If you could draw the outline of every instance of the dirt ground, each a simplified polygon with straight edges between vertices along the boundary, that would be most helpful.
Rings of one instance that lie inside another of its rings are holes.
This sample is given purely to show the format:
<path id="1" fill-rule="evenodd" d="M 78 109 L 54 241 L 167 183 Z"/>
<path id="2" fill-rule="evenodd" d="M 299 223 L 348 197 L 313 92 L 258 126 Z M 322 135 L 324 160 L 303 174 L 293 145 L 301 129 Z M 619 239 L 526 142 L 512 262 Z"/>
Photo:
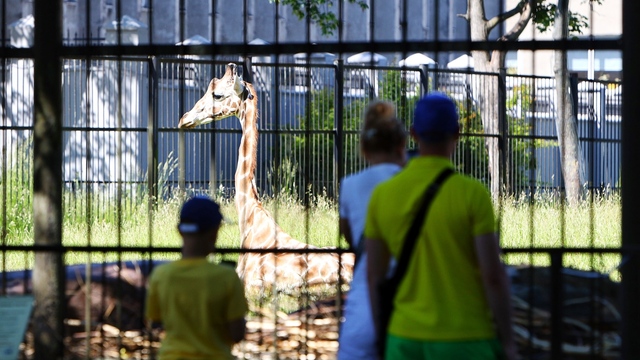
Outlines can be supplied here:
<path id="1" fill-rule="evenodd" d="M 120 272 L 116 264 L 97 266 L 89 286 L 80 272 L 85 268 L 67 270 L 67 288 L 68 310 L 65 335 L 66 359 L 152 359 L 159 346 L 162 335 L 161 330 L 145 330 L 141 319 L 146 271 L 134 263 L 124 263 Z M 251 313 L 248 318 L 246 339 L 233 349 L 238 359 L 334 359 L 338 345 L 339 309 L 343 299 L 338 304 L 336 295 L 322 298 L 323 294 L 314 294 L 302 302 L 286 304 L 292 311 L 274 310 L 273 302 L 251 303 Z M 597 274 L 565 269 L 563 275 L 564 289 L 563 293 L 564 303 L 563 351 L 566 359 L 618 359 L 620 343 L 619 330 L 621 318 L 617 308 L 618 284 Z M 530 359 L 547 359 L 551 348 L 549 303 L 551 282 L 549 268 L 511 268 L 515 322 L 514 328 L 522 355 Z M 31 293 L 28 277 L 23 273 L 13 278 L 9 276 L 6 289 L 9 294 Z M 21 359 L 31 359 L 33 354 L 33 335 L 28 331 L 23 342 Z M 86 303 L 90 304 L 90 327 L 84 320 Z M 91 289 L 89 300 L 85 297 L 87 287 Z M 295 293 L 288 298 L 295 299 Z"/>

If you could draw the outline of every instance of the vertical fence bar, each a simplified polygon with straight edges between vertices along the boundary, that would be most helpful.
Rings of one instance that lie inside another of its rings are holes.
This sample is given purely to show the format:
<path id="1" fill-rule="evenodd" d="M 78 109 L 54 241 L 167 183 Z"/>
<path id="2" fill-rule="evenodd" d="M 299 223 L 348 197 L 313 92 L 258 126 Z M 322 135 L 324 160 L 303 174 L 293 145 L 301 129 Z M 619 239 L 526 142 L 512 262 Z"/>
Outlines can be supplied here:
<path id="1" fill-rule="evenodd" d="M 639 95 L 640 69 L 637 65 L 640 44 L 635 38 L 640 32 L 640 22 L 636 19 L 640 11 L 640 3 L 636 0 L 623 0 L 623 34 L 627 34 L 623 39 L 623 91 L 622 152 L 622 237 L 623 255 L 626 260 L 622 269 L 622 312 L 624 321 L 622 323 L 622 359 L 640 359 L 640 342 L 637 337 L 640 332 L 640 307 L 637 303 L 640 296 L 640 259 L 637 254 L 637 250 L 640 244 L 640 225 L 637 214 L 637 205 L 640 201 L 640 189 L 637 185 L 640 181 L 640 172 L 636 171 L 637 163 L 638 144 L 635 138 L 640 132 L 640 122 L 635 121 L 640 111 Z"/>
<path id="2" fill-rule="evenodd" d="M 574 72 L 569 74 L 569 84 L 571 96 L 573 112 L 575 117 L 578 122 L 578 111 L 579 107 L 578 96 L 578 74 Z M 591 94 L 593 84 L 590 81 L 589 85 L 588 90 Z"/>
<path id="3" fill-rule="evenodd" d="M 7 190 L 8 186 L 6 180 L 1 182 L 1 186 L 0 192 L 2 196 L 2 202 L 0 205 L 1 216 L 0 233 L 0 244 L 3 249 L 0 255 L 1 270 L 0 278 L 2 285 L 0 288 L 0 295 L 5 295 L 7 286 L 7 266 L 6 261 L 7 257 L 7 253 L 4 248 L 7 244 Z M 0 135 L 1 146 L 0 153 L 1 158 L 0 161 L 0 178 L 7 179 L 7 159 L 8 153 L 7 146 L 9 137 L 7 134 L 9 130 L 3 130 Z M 7 33 L 6 18 L 7 0 L 2 0 L 1 4 L 3 17 L 0 21 L 2 27 L 0 31 L 2 47 L 6 46 L 6 39 Z M 7 119 L 7 87 L 3 86 L 0 90 L 0 107 L 1 105 L 0 115 L 3 119 Z M 6 83 L 8 60 L 3 53 L 0 57 L 0 64 L 2 73 L 0 75 L 0 84 L 4 85 Z"/>
<path id="4" fill-rule="evenodd" d="M 325 176 L 317 176 L 323 173 L 316 173 L 318 166 L 311 163 L 311 156 L 305 157 L 307 176 L 308 183 L 319 184 L 325 184 L 327 180 L 334 185 L 333 193 L 337 196 L 338 190 L 337 181 L 344 176 L 347 168 L 346 165 L 347 158 L 345 155 L 349 150 L 344 149 L 345 143 L 349 142 L 351 131 L 346 130 L 344 122 L 349 118 L 345 118 L 345 112 L 349 109 L 344 109 L 345 103 L 350 101 L 344 99 L 343 77 L 349 75 L 344 73 L 344 63 L 340 60 L 340 64 L 336 65 L 338 69 L 335 78 L 337 82 L 335 92 L 336 93 L 334 115 L 336 116 L 334 125 L 335 127 L 334 137 L 335 135 L 334 153 L 333 155 L 334 159 L 333 170 L 336 175 L 333 179 L 329 179 Z M 117 91 L 118 91 L 117 130 L 119 132 L 117 148 L 118 157 L 117 164 L 118 172 L 116 178 L 118 208 L 116 213 L 118 225 L 118 244 L 121 245 L 120 242 L 123 216 L 128 215 L 121 212 L 126 210 L 126 203 L 131 201 L 123 190 L 129 190 L 129 183 L 131 180 L 126 170 L 130 161 L 128 157 L 123 157 L 123 151 L 122 146 L 127 144 L 121 142 L 125 141 L 122 135 L 132 130 L 127 128 L 132 124 L 127 121 L 128 113 L 123 113 L 127 110 L 128 100 L 123 94 L 129 83 L 123 83 L 122 76 L 130 76 L 136 72 L 128 70 L 128 65 L 121 63 L 122 58 L 119 54 L 117 66 L 118 70 L 117 74 L 118 78 Z M 157 196 L 160 189 L 158 188 L 157 179 L 159 175 L 157 166 L 158 162 L 158 153 L 157 142 L 159 141 L 158 134 L 158 128 L 159 124 L 156 123 L 156 117 L 160 116 L 163 112 L 155 108 L 161 104 L 157 101 L 158 92 L 160 92 L 156 70 L 158 70 L 156 62 L 161 60 L 155 58 L 149 61 L 149 87 L 149 104 L 145 104 L 149 109 L 147 124 L 147 128 L 148 152 L 147 157 L 149 170 L 147 182 L 150 197 L 149 210 L 149 227 L 149 242 L 151 246 L 153 235 L 151 231 L 152 222 L 151 217 L 152 207 L 152 195 Z M 622 269 L 623 275 L 623 296 L 625 301 L 623 303 L 625 320 L 623 324 L 623 342 L 625 354 L 622 358 L 640 358 L 638 349 L 639 345 L 630 342 L 634 340 L 632 337 L 639 333 L 638 328 L 640 321 L 638 321 L 640 315 L 639 310 L 634 307 L 638 294 L 638 283 L 640 279 L 638 269 L 640 266 L 634 256 L 630 256 L 631 253 L 626 252 L 624 257 L 625 265 Z M 630 173 L 632 162 L 632 151 L 636 152 L 635 145 L 630 142 L 631 134 L 637 134 L 639 130 L 638 125 L 630 122 L 633 115 L 637 114 L 639 109 L 635 108 L 634 102 L 637 97 L 633 85 L 637 83 L 638 77 L 637 70 L 631 67 L 633 65 L 631 57 L 635 57 L 638 52 L 638 46 L 630 43 L 624 43 L 625 48 L 624 61 L 627 65 L 627 71 L 625 75 L 625 82 L 627 91 L 624 112 L 628 121 L 622 123 L 626 136 L 622 146 L 623 154 L 623 176 L 626 183 L 635 184 L 638 179 L 638 175 Z M 552 262 L 552 270 L 553 274 L 551 287 L 553 291 L 551 295 L 552 305 L 552 329 L 553 349 L 552 354 L 553 358 L 560 358 L 562 355 L 562 339 L 563 323 L 562 316 L 563 312 L 562 303 L 563 297 L 569 298 L 569 292 L 563 295 L 562 278 L 562 255 L 561 251 L 554 251 L 551 256 Z M 623 214 L 623 219 L 622 223 L 623 231 L 623 241 L 624 251 L 636 251 L 640 242 L 639 232 L 636 224 L 637 220 L 631 207 L 638 201 L 638 190 L 629 187 L 624 191 Z M 499 113 L 501 126 L 506 126 L 506 131 L 503 127 L 500 135 L 500 151 L 505 155 L 511 154 L 509 144 L 508 118 L 505 118 L 505 106 L 504 98 L 505 94 L 510 97 L 512 93 L 506 93 L 504 89 L 504 75 L 501 70 L 501 77 L 498 82 L 499 86 L 500 105 Z M 515 185 L 516 178 L 514 174 L 507 169 L 512 166 L 516 165 L 516 159 L 510 160 L 504 155 L 501 162 L 503 169 L 503 178 L 508 180 L 503 180 L 503 184 Z M 307 142 L 305 152 L 309 150 L 311 146 L 315 146 L 310 142 L 316 137 L 322 137 L 317 134 L 323 134 L 323 131 L 318 131 L 317 127 L 311 128 L 312 123 L 309 120 L 310 116 L 308 111 L 304 116 L 308 124 L 305 128 L 305 133 Z M 7 201 L 6 197 L 16 196 L 11 194 L 11 184 L 4 181 L 2 183 L 2 213 L 3 231 L 6 231 L 7 213 L 6 215 Z M 429 90 L 429 81 L 431 81 L 432 87 L 436 88 L 438 78 L 436 70 L 421 66 L 421 79 L 425 85 L 425 89 Z M 310 49 L 307 53 L 307 61 L 305 65 L 306 82 L 307 92 L 302 96 L 311 98 L 312 96 L 310 92 L 313 87 L 312 75 L 313 73 L 312 65 L 310 64 L 311 52 Z M 87 225 L 89 228 L 89 238 L 88 245 L 91 245 L 91 211 L 93 201 L 99 202 L 107 200 L 101 200 L 96 196 L 94 201 L 89 193 L 87 200 Z M 94 179 L 87 178 L 87 190 L 94 188 L 106 187 L 113 190 L 113 183 L 114 179 L 106 179 L 106 185 L 99 183 L 103 180 L 96 180 L 96 186 L 92 182 Z M 280 102 L 278 99 L 279 90 L 275 91 L 276 106 L 271 109 L 275 115 L 275 121 L 278 121 L 280 112 L 290 112 L 295 114 L 295 110 L 279 108 Z M 603 126 L 606 126 L 605 116 L 606 115 L 606 94 L 603 89 L 600 93 L 601 96 L 599 109 L 601 113 L 600 118 L 603 122 Z M 185 134 L 180 132 L 180 153 L 183 158 L 179 168 L 184 171 L 185 167 L 195 166 L 189 162 L 185 165 L 184 155 L 185 139 Z M 384 71 L 373 65 L 368 67 L 364 67 L 353 71 L 362 73 L 367 72 L 371 74 Z M 2 169 L 2 177 L 5 178 L 7 170 L 7 164 L 12 162 L 5 157 L 10 156 L 5 154 L 7 150 L 3 148 Z M 633 14 L 638 12 L 637 4 L 629 0 L 625 9 L 625 14 Z M 186 99 L 191 98 L 184 93 L 192 90 L 188 90 L 180 89 L 180 99 L 171 99 L 183 107 Z M 184 63 L 180 62 L 177 67 L 180 73 L 177 77 L 183 88 L 184 80 L 186 77 L 184 71 Z M 625 29 L 627 34 L 636 34 L 639 27 L 625 23 Z M 279 89 L 279 80 L 278 64 L 276 64 L 273 81 L 275 89 Z M 14 129 L 7 129 L 0 135 L 3 139 L 3 146 L 6 146 L 7 141 L 11 142 L 6 138 L 12 136 L 10 132 Z M 1 245 L 3 250 L 2 257 L 6 256 L 7 246 L 6 241 L 7 234 L 3 232 Z M 86 52 L 87 65 L 87 73 L 89 73 L 91 64 L 90 59 L 94 57 L 90 52 Z M 2 283 L 1 289 L 6 288 L 6 274 L 4 268 L 1 273 Z M 123 255 L 126 248 L 120 247 L 112 252 L 118 252 L 118 258 Z M 395 48 L 398 51 L 406 51 L 406 43 L 400 44 Z M 91 164 L 91 155 L 88 155 L 87 168 L 87 174 L 90 174 Z M 323 150 L 321 159 L 330 159 L 332 156 Z M 87 97 L 87 116 L 90 117 L 92 112 L 89 111 L 90 97 Z M 59 257 L 59 253 L 47 250 L 47 252 L 38 252 L 41 254 L 51 254 Z M 246 43 L 247 37 L 247 23 L 245 18 L 244 29 L 244 38 Z M 87 118 L 87 131 L 92 131 L 97 132 L 96 129 L 89 129 L 91 119 Z M 188 179 L 196 184 L 200 183 L 201 178 L 193 178 Z M 43 99 L 39 98 L 35 104 L 37 109 L 42 103 Z M 275 151 L 280 152 L 278 136 L 276 139 L 276 147 Z M 273 48 L 274 55 L 281 51 L 288 51 L 277 48 Z M 120 44 L 122 36 L 118 27 L 118 44 Z M 429 71 L 435 72 L 433 79 L 428 79 Z M 90 80 L 87 76 L 87 91 L 90 92 Z M 211 29 L 215 44 L 215 24 Z M 107 70 L 103 69 L 105 73 L 109 73 L 109 69 L 113 70 L 113 66 L 106 66 Z M 191 141 L 192 135 L 187 135 L 186 140 L 187 145 Z M 571 90 L 574 97 L 579 94 L 576 86 L 575 91 Z M 185 180 L 183 171 L 181 187 L 185 188 L 184 184 Z M 567 342 L 569 338 L 569 331 L 564 329 Z M 342 53 L 346 48 L 338 46 L 337 50 Z M 373 39 L 374 33 L 371 29 L 372 44 L 377 46 Z M 215 129 L 216 125 L 214 123 L 213 140 L 215 143 Z M 121 21 L 120 11 L 122 10 L 118 9 L 118 21 Z M 251 1 L 244 0 L 245 12 L 246 17 L 246 4 Z M 308 109 L 311 105 L 310 98 L 306 103 Z M 276 126 L 276 134 L 279 135 L 280 127 Z M 27 274 L 25 271 L 24 283 L 27 284 Z M 374 92 L 364 92 L 370 96 L 374 96 Z M 47 81 L 46 78 L 43 80 L 36 77 L 36 82 L 41 81 Z M 101 136 L 96 136 L 94 141 L 100 141 Z M 87 136 L 87 145 L 89 140 L 95 138 L 91 136 Z M 2 110 L 3 115 L 7 111 L 6 105 Z M 1 259 L 3 266 L 6 266 L 6 260 Z M 50 358 L 54 355 L 47 353 L 46 358 Z M 370 20 L 372 29 L 373 29 L 373 16 Z M 212 148 L 212 156 L 215 152 L 215 144 Z M 311 37 L 307 33 L 307 39 L 310 43 Z M 3 7 L 6 8 L 6 1 L 2 1 Z M 150 30 L 150 36 L 153 40 L 153 31 Z M 406 0 L 404 0 L 404 11 L 406 11 Z M 211 163 L 211 169 L 216 169 L 215 165 Z M 593 133 L 590 141 L 595 142 Z M 179 10 L 182 12 L 186 11 L 182 6 Z M 535 150 L 535 143 L 532 142 L 532 149 Z M 27 264 L 27 256 L 25 251 L 25 264 Z M 3 103 L 7 103 L 7 99 L 3 97 Z M 100 114 L 96 117 L 96 121 L 103 121 L 98 118 Z M 540 94 L 546 92 L 545 90 L 539 90 Z M 406 36 L 403 35 L 403 41 L 406 42 Z M 41 4 L 41 0 L 36 0 L 36 3 Z M 162 53 L 162 48 L 159 48 L 158 53 Z M 88 247 L 87 251 L 91 253 L 92 250 Z M 406 99 L 402 98 L 403 106 Z M 535 122 L 534 120 L 533 125 L 535 134 Z M 214 24 L 216 17 L 212 16 Z M 182 5 L 187 1 L 181 0 Z M 319 159 L 314 155 L 313 160 Z M 303 351 L 311 352 L 308 348 Z M 212 4 L 215 4 L 215 0 L 211 0 Z M 154 17 L 150 16 L 150 23 Z M 51 59 L 51 54 L 48 54 L 48 58 Z M 4 81 L 4 72 L 1 77 Z M 603 128 L 602 132 L 609 131 Z M 216 179 L 212 174 L 211 179 Z M 591 235 L 591 240 L 594 240 L 593 235 Z M 57 0 L 53 3 L 61 3 Z M 124 8 L 126 2 L 122 2 Z M 36 141 L 38 135 L 36 130 Z M 536 177 L 532 176 L 529 178 L 533 179 Z M 51 183 L 44 186 L 49 187 Z M 568 316 L 570 311 L 566 310 Z M 92 146 L 85 146 L 89 149 Z M 25 292 L 28 290 L 25 285 Z M 276 34 L 276 39 L 280 38 Z M 377 78 L 372 75 L 372 79 Z M 535 110 L 533 115 L 535 120 Z M 205 137 L 200 137 L 197 139 L 202 139 Z M 532 193 L 536 191 L 532 188 Z M 274 322 L 278 325 L 278 320 Z M 37 25 L 41 26 L 40 21 Z M 5 60 L 3 53 L 2 59 Z M 36 176 L 36 182 L 39 180 Z M 631 10 L 627 9 L 632 6 Z M 614 158 L 609 161 L 613 162 Z M 184 17 L 184 13 L 180 16 Z M 589 91 L 593 91 L 591 87 Z M 36 117 L 38 113 L 36 109 Z M 593 128 L 593 124 L 589 125 Z M 36 160 L 38 155 L 36 152 Z M 279 155 L 275 158 L 279 159 Z M 595 173 L 594 169 L 591 173 Z M 121 207 L 125 204 L 125 208 Z M 435 30 L 438 31 L 438 26 Z M 631 31 L 628 30 L 631 26 Z M 62 199 L 59 203 L 62 204 Z M 309 233 L 309 228 L 306 232 Z M 118 298 L 121 295 L 117 294 Z M 192 134 L 199 136 L 199 134 Z M 309 221 L 307 218 L 307 225 Z M 534 87 L 533 91 L 536 91 Z M 305 323 L 305 326 L 309 324 Z M 209 187 L 214 188 L 214 186 Z"/>
<path id="5" fill-rule="evenodd" d="M 499 190 L 501 193 L 504 189 L 508 195 L 513 192 L 512 181 L 514 176 L 512 171 L 511 160 L 512 162 L 510 149 L 511 145 L 509 139 L 509 126 L 506 114 L 507 91 L 506 86 L 506 68 L 500 67 L 497 81 L 498 87 L 498 117 L 500 133 L 499 138 L 499 150 L 501 153 L 500 159 L 502 168 L 500 172 L 502 176 L 502 185 Z M 499 201 L 502 201 L 503 196 L 499 196 Z"/>
<path id="6" fill-rule="evenodd" d="M 91 331 L 91 312 L 92 308 L 91 301 L 92 277 L 91 279 L 92 261 L 92 253 L 88 251 L 86 255 L 85 272 L 85 282 L 87 290 L 86 293 L 90 296 L 85 296 L 85 310 L 84 314 L 85 322 L 84 331 L 89 335 Z M 91 127 L 91 102 L 88 94 L 91 87 L 91 71 L 92 57 L 88 53 L 80 63 L 84 62 L 84 82 L 87 95 L 84 102 L 85 116 L 85 128 Z M 87 229 L 87 245 L 90 246 L 92 242 L 92 212 L 91 208 L 92 204 L 92 186 L 87 175 L 85 179 L 86 198 L 85 221 Z M 90 157 L 91 155 L 91 137 L 86 135 L 86 153 L 87 159 L 85 167 L 85 173 L 90 175 L 91 163 Z M 88 3 L 85 10 L 85 19 L 87 44 L 91 41 L 90 29 L 91 19 L 90 15 L 91 7 Z M 86 349 L 85 360 L 91 359 L 91 336 L 86 336 L 84 344 Z"/>
<path id="7" fill-rule="evenodd" d="M 85 296 L 85 310 L 83 315 L 85 320 L 84 331 L 89 335 L 91 331 L 91 312 L 92 308 L 91 301 L 92 278 L 91 280 L 92 256 L 92 252 L 86 252 L 85 274 L 86 294 L 90 296 Z M 87 245 L 91 245 L 92 235 L 91 233 L 93 228 L 91 218 L 91 211 L 92 195 L 90 191 L 89 179 L 85 178 L 86 197 L 85 210 L 85 222 L 87 229 Z M 86 94 L 89 94 L 91 73 L 91 55 L 87 54 L 84 58 L 78 61 L 81 65 L 84 61 L 84 79 Z M 86 38 L 85 45 L 91 44 L 91 4 L 87 3 L 85 9 L 85 32 L 83 36 Z M 90 116 L 91 103 L 87 95 L 84 104 L 86 117 L 85 124 L 87 128 L 91 126 Z M 84 342 L 85 350 L 85 360 L 91 359 L 91 336 L 87 336 Z M 90 137 L 86 136 L 86 143 L 87 155 L 89 155 L 91 146 Z M 90 174 L 90 161 L 86 161 L 85 170 L 85 174 Z"/>
<path id="8" fill-rule="evenodd" d="M 186 134 L 184 130 L 179 131 L 178 149 L 179 153 L 178 158 L 178 164 L 179 170 L 178 179 L 180 192 L 183 196 L 186 191 Z M 180 61 L 178 63 L 178 70 L 177 72 L 179 81 L 178 88 L 178 99 L 179 116 L 183 115 L 185 111 L 186 96 L 185 93 L 185 80 L 184 62 Z M 178 6 L 179 18 L 178 22 L 179 40 L 184 47 L 185 35 L 185 27 L 186 7 L 185 0 L 178 0 Z M 181 60 L 184 58 L 182 55 Z"/>
<path id="9" fill-rule="evenodd" d="M 563 297 L 562 265 L 563 251 L 554 251 L 550 253 L 551 262 L 550 269 L 550 319 L 551 323 L 550 325 L 551 351 L 550 355 L 552 360 L 562 360 L 563 331 L 562 327 L 563 323 Z"/>
<path id="10" fill-rule="evenodd" d="M 35 0 L 35 22 L 39 25 L 35 27 L 34 42 L 34 178 L 34 198 L 33 203 L 35 244 L 59 247 L 62 242 L 62 99 L 61 58 L 62 44 L 61 17 L 62 8 L 61 1 Z M 35 360 L 63 359 L 64 312 L 65 305 L 64 268 L 62 253 L 54 249 L 36 253 L 33 275 L 33 285 L 35 300 L 35 307 L 33 312 Z"/>
<path id="11" fill-rule="evenodd" d="M 335 146 L 334 167 L 336 175 L 334 182 L 334 191 L 333 198 L 337 200 L 339 192 L 338 187 L 338 182 L 344 175 L 345 164 L 344 163 L 344 104 L 344 60 L 339 58 L 336 62 L 335 73 L 335 105 L 334 109 L 335 113 L 335 127 L 336 131 L 335 136 Z"/>
<path id="12" fill-rule="evenodd" d="M 157 201 L 158 195 L 158 130 L 159 124 L 156 123 L 156 104 L 158 93 L 158 73 L 157 71 L 158 61 L 157 57 L 150 57 L 148 61 L 148 85 L 149 89 L 148 96 L 148 102 L 147 135 L 148 139 L 147 148 L 147 185 L 148 189 L 149 213 L 153 208 L 153 204 Z M 151 231 L 152 226 L 148 229 Z"/>
<path id="13" fill-rule="evenodd" d="M 420 82 L 422 85 L 424 89 L 424 93 L 426 94 L 430 92 L 429 85 L 429 69 L 426 63 L 419 66 L 420 69 L 419 74 L 420 78 Z M 437 87 L 434 86 L 433 90 L 436 91 Z M 436 78 L 436 74 L 434 72 L 434 79 Z M 419 94 L 419 98 L 420 97 L 424 94 Z M 411 120 L 409 119 L 404 119 L 407 120 Z"/>
<path id="14" fill-rule="evenodd" d="M 123 59 L 121 55 L 116 56 L 116 79 L 115 90 L 118 95 L 116 101 L 116 162 L 116 232 L 117 245 L 118 249 L 117 258 L 118 268 L 122 268 L 123 261 L 122 257 L 123 237 L 122 224 L 123 226 L 123 179 L 124 175 L 123 166 L 123 115 L 122 117 L 124 96 L 123 91 Z M 122 304 L 123 285 L 120 271 L 118 270 L 115 290 L 116 298 L 117 299 L 115 304 L 116 324 L 120 327 L 122 320 Z M 123 37 L 122 0 L 116 0 L 117 37 L 117 47 L 123 47 Z M 117 343 L 118 353 L 122 348 L 122 332 L 118 332 Z"/>

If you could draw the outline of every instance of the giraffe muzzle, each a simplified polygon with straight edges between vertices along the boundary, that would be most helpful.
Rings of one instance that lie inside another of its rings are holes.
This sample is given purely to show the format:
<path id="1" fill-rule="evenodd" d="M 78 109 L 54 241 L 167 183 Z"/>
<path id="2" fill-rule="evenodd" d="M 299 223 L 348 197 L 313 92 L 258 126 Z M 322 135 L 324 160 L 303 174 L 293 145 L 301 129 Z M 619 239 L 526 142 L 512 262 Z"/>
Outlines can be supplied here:
<path id="1" fill-rule="evenodd" d="M 185 119 L 185 118 L 188 114 L 188 113 L 184 115 L 183 116 L 180 120 L 178 126 L 179 129 L 190 129 L 196 127 L 196 125 L 194 121 Z"/>

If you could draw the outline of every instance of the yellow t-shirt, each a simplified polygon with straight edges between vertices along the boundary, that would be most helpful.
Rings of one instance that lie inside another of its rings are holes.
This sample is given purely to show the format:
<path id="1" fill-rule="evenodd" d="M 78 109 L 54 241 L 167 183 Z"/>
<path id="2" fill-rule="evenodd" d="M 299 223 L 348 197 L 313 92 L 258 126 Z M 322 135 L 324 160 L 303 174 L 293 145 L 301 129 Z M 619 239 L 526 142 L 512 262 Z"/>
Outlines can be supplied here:
<path id="1" fill-rule="evenodd" d="M 231 321 L 244 318 L 247 308 L 247 302 L 244 295 L 244 286 L 232 267 L 210 263 L 204 259 L 184 259 L 161 265 L 154 269 L 150 277 L 147 291 L 146 318 L 156 322 L 161 322 L 165 330 L 165 337 L 162 341 L 159 356 L 160 360 L 187 359 L 235 359 L 231 354 L 232 341 L 227 333 L 227 324 Z"/>
<path id="2" fill-rule="evenodd" d="M 475 236 L 488 234 L 495 232 L 495 216 L 489 193 L 481 183 L 471 178 L 455 173 L 447 179 L 432 202 L 411 258 L 409 266 L 395 298 L 395 307 L 389 326 L 389 334 L 418 340 L 451 341 L 495 338 L 496 334 L 484 292 L 473 242 Z M 439 157 L 418 157 L 411 160 L 404 169 L 393 178 L 381 184 L 374 190 L 369 205 L 364 237 L 384 241 L 394 257 L 399 258 L 404 239 L 427 187 L 445 168 L 453 166 L 448 159 Z"/>

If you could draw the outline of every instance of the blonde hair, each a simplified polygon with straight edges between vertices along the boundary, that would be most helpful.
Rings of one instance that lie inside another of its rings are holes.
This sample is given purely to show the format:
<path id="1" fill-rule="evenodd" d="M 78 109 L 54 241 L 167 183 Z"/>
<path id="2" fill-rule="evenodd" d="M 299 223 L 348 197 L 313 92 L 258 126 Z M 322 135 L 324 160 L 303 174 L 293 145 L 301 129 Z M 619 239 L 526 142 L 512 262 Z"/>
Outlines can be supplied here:
<path id="1" fill-rule="evenodd" d="M 367 106 L 364 115 L 364 122 L 360 137 L 360 145 L 362 150 L 370 153 L 381 152 L 390 152 L 395 149 L 406 141 L 407 134 L 404 126 L 400 120 L 396 118 L 396 109 L 393 103 L 386 101 L 374 101 Z"/>

